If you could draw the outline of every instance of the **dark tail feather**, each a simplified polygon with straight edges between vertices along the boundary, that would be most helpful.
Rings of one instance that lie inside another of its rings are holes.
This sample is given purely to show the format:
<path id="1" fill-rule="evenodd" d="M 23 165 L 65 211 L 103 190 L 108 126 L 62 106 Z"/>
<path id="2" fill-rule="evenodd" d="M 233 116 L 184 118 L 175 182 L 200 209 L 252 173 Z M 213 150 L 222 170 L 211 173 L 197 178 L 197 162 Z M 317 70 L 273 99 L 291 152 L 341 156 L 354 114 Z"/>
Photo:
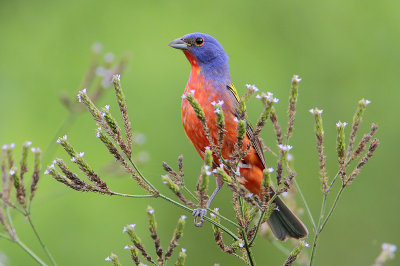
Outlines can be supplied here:
<path id="1" fill-rule="evenodd" d="M 288 238 L 294 238 L 298 239 L 306 237 L 308 234 L 308 230 L 302 222 L 285 204 L 278 196 L 275 200 L 278 210 L 274 210 L 267 221 L 272 232 L 277 239 L 283 241 Z"/>

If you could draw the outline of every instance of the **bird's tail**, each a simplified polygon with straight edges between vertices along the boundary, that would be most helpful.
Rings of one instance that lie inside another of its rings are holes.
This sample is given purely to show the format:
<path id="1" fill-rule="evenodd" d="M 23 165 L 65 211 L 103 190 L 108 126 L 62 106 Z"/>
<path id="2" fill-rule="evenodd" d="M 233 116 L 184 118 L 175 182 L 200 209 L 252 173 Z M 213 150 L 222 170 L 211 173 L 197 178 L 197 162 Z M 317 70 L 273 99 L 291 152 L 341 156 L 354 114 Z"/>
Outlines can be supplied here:
<path id="1" fill-rule="evenodd" d="M 277 209 L 273 211 L 268 220 L 268 224 L 274 236 L 279 240 L 284 241 L 288 238 L 294 238 L 298 239 L 306 237 L 308 234 L 308 230 L 302 222 L 285 204 L 278 196 L 275 200 L 275 202 Z"/>

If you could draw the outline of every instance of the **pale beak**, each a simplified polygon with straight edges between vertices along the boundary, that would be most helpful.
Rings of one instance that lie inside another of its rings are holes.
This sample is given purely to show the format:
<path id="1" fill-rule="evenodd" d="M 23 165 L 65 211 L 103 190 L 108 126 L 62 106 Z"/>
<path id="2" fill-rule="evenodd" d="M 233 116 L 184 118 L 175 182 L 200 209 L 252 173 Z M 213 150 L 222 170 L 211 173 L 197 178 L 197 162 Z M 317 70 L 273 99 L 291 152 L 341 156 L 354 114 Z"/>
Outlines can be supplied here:
<path id="1" fill-rule="evenodd" d="M 187 50 L 188 48 L 188 44 L 181 39 L 179 38 L 175 40 L 174 40 L 167 45 L 170 46 L 170 47 L 182 50 Z"/>

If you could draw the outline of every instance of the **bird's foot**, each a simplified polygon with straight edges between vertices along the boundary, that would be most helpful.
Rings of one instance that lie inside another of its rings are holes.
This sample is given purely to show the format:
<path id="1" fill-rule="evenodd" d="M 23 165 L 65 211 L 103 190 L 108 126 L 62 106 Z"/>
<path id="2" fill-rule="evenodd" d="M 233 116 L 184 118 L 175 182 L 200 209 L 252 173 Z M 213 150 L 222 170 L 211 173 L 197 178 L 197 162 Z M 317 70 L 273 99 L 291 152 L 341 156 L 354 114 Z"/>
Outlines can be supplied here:
<path id="1" fill-rule="evenodd" d="M 194 217 L 194 225 L 198 227 L 201 227 L 204 221 L 204 219 L 203 217 L 207 215 L 207 209 L 198 208 L 193 210 L 192 214 Z"/>

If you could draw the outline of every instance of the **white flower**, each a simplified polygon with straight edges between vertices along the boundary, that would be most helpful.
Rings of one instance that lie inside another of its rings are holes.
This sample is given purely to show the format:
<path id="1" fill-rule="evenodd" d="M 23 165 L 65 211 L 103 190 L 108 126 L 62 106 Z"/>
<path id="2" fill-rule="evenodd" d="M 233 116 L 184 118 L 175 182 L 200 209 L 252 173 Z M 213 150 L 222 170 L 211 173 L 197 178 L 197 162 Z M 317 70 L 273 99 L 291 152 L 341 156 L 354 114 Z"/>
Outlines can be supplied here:
<path id="1" fill-rule="evenodd" d="M 248 197 L 252 197 L 253 195 L 253 193 L 249 193 L 245 196 Z"/>
<path id="2" fill-rule="evenodd" d="M 292 79 L 298 83 L 302 80 L 301 77 L 300 79 L 298 75 L 294 75 L 293 77 L 294 78 Z"/>
<path id="3" fill-rule="evenodd" d="M 224 101 L 223 100 L 219 100 L 218 103 L 218 105 L 222 106 L 224 103 Z"/>
<path id="4" fill-rule="evenodd" d="M 106 105 L 104 108 L 109 111 L 110 107 L 110 105 Z"/>
<path id="5" fill-rule="evenodd" d="M 27 141 L 25 144 L 27 147 L 32 145 L 32 142 L 31 141 Z"/>
<path id="6" fill-rule="evenodd" d="M 4 144 L 2 147 L 2 150 L 7 150 L 8 149 L 8 145 Z"/>
<path id="7" fill-rule="evenodd" d="M 224 164 L 221 163 L 219 166 L 220 168 L 224 169 Z"/>
<path id="8" fill-rule="evenodd" d="M 184 94 L 182 94 L 181 97 L 182 99 L 186 99 L 186 95 Z"/>
<path id="9" fill-rule="evenodd" d="M 46 175 L 50 174 L 51 173 L 47 170 L 45 170 L 44 173 Z"/>
<path id="10" fill-rule="evenodd" d="M 217 169 L 214 169 L 213 168 L 212 173 L 217 173 Z"/>
<path id="11" fill-rule="evenodd" d="M 210 213 L 210 216 L 213 218 L 215 218 L 215 214 L 214 213 Z"/>
<path id="12" fill-rule="evenodd" d="M 288 161 L 292 161 L 293 159 L 293 155 L 289 153 L 287 155 L 287 159 Z"/>
<path id="13" fill-rule="evenodd" d="M 238 245 L 239 245 L 240 248 L 243 248 L 244 246 L 244 242 L 241 240 Z"/>
<path id="14" fill-rule="evenodd" d="M 323 112 L 324 111 L 317 108 L 312 108 L 314 109 L 310 109 L 309 112 L 315 115 L 316 114 L 322 114 Z"/>
<path id="15" fill-rule="evenodd" d="M 234 117 L 233 121 L 234 119 L 234 122 L 238 123 L 239 121 L 237 117 Z"/>
<path id="16" fill-rule="evenodd" d="M 101 115 L 103 117 L 107 116 L 105 115 L 107 114 L 103 112 Z"/>
<path id="17" fill-rule="evenodd" d="M 105 261 L 112 261 L 111 257 L 109 256 L 105 258 Z"/>
<path id="18" fill-rule="evenodd" d="M 54 164 L 50 164 L 52 165 L 48 166 L 48 168 L 52 169 L 56 169 L 55 168 Z"/>
<path id="19" fill-rule="evenodd" d="M 31 151 L 35 153 L 36 152 L 36 148 L 32 147 L 34 148 L 31 148 Z"/>
<path id="20" fill-rule="evenodd" d="M 284 192 L 280 195 L 282 195 L 282 197 L 286 198 L 288 196 L 288 192 Z"/>
<path id="21" fill-rule="evenodd" d="M 57 164 L 57 159 L 55 159 L 54 161 L 53 159 L 53 164 Z"/>
<path id="22" fill-rule="evenodd" d="M 130 247 L 131 246 L 127 245 L 123 248 L 126 249 L 130 249 Z"/>
<path id="23" fill-rule="evenodd" d="M 336 123 L 337 128 L 342 127 L 340 126 L 346 127 L 347 123 L 346 122 L 342 122 L 340 121 Z"/>
<path id="24" fill-rule="evenodd" d="M 82 158 L 83 158 L 83 157 L 85 153 L 86 152 L 81 152 L 77 155 Z"/>
<path id="25" fill-rule="evenodd" d="M 211 105 L 215 106 L 217 104 L 215 103 L 217 102 L 213 101 L 212 100 Z"/>
<path id="26" fill-rule="evenodd" d="M 61 138 L 65 141 L 67 141 L 67 135 L 65 135 Z"/>
<path id="27" fill-rule="evenodd" d="M 82 101 L 81 96 L 81 95 L 79 92 L 77 95 L 78 102 L 81 102 Z"/>
<path id="28" fill-rule="evenodd" d="M 211 169 L 210 168 L 210 166 L 206 165 L 204 165 L 204 168 L 207 170 Z"/>
<path id="29" fill-rule="evenodd" d="M 154 209 L 152 209 L 147 212 L 150 214 L 154 214 Z"/>
<path id="30" fill-rule="evenodd" d="M 205 150 L 210 150 L 210 148 L 211 147 L 207 146 L 206 145 Z"/>
<path id="31" fill-rule="evenodd" d="M 366 100 L 365 101 L 366 105 L 370 104 L 371 102 L 372 101 Z"/>
<path id="32" fill-rule="evenodd" d="M 73 156 L 70 160 L 72 161 L 70 162 L 76 162 L 76 158 L 74 157 Z"/>
<path id="33" fill-rule="evenodd" d="M 187 216 L 186 215 L 182 215 L 181 218 L 181 219 L 186 220 L 187 218 Z"/>
<path id="34" fill-rule="evenodd" d="M 279 101 L 279 99 L 277 98 L 273 98 L 272 101 L 274 103 L 278 103 Z"/>
<path id="35" fill-rule="evenodd" d="M 219 108 L 217 108 L 213 111 L 217 114 L 220 114 L 221 113 L 221 109 Z"/>
<path id="36" fill-rule="evenodd" d="M 161 183 L 166 184 L 167 184 L 167 181 L 164 181 Z"/>
<path id="37" fill-rule="evenodd" d="M 214 208 L 214 211 L 217 212 L 219 211 L 219 208 Z"/>
<path id="38" fill-rule="evenodd" d="M 99 129 L 96 133 L 96 137 L 99 138 L 100 138 L 101 134 Z"/>
<path id="39" fill-rule="evenodd" d="M 128 231 L 128 229 L 134 230 L 133 229 L 135 228 L 136 224 L 129 224 L 129 225 L 124 227 L 122 233 L 124 233 Z"/>
<path id="40" fill-rule="evenodd" d="M 180 250 L 184 253 L 186 253 L 187 250 L 184 248 L 183 248 Z"/>
<path id="41" fill-rule="evenodd" d="M 285 145 L 279 144 L 278 147 L 283 151 L 288 151 L 292 149 L 293 147 L 290 145 Z"/>
<path id="42" fill-rule="evenodd" d="M 310 246 L 306 241 L 305 243 L 305 247 L 309 247 Z"/>
<path id="43" fill-rule="evenodd" d="M 11 147 L 12 149 L 15 147 L 15 143 L 11 143 L 10 145 L 10 149 Z"/>
<path id="44" fill-rule="evenodd" d="M 259 90 L 255 85 L 247 84 L 246 85 L 247 89 L 252 91 L 255 92 L 259 91 Z"/>
<path id="45" fill-rule="evenodd" d="M 87 93 L 87 89 L 85 87 L 81 92 L 85 94 Z"/>
<path id="46" fill-rule="evenodd" d="M 269 168 L 267 169 L 269 173 L 272 173 L 274 170 L 274 168 Z"/>
<path id="47" fill-rule="evenodd" d="M 279 212 L 280 212 L 280 210 L 278 206 L 274 209 Z"/>
<path id="48" fill-rule="evenodd" d="M 209 176 L 213 173 L 210 171 L 206 171 L 206 175 Z"/>
<path id="49" fill-rule="evenodd" d="M 259 94 L 257 94 L 256 97 L 257 99 L 261 99 L 263 97 Z"/>
<path id="50" fill-rule="evenodd" d="M 116 80 L 117 78 L 120 82 L 120 76 L 121 78 L 120 74 L 115 74 Z"/>
<path id="51" fill-rule="evenodd" d="M 390 257 L 388 258 L 393 258 L 394 256 L 394 252 L 397 250 L 397 246 L 389 243 L 383 243 L 382 246 L 382 251 L 386 253 Z"/>
<path id="52" fill-rule="evenodd" d="M 190 90 L 191 94 L 195 95 L 193 94 L 195 94 L 195 90 Z"/>
<path id="53" fill-rule="evenodd" d="M 15 174 L 17 172 L 15 170 L 11 169 L 9 172 L 9 173 L 11 176 Z"/>

